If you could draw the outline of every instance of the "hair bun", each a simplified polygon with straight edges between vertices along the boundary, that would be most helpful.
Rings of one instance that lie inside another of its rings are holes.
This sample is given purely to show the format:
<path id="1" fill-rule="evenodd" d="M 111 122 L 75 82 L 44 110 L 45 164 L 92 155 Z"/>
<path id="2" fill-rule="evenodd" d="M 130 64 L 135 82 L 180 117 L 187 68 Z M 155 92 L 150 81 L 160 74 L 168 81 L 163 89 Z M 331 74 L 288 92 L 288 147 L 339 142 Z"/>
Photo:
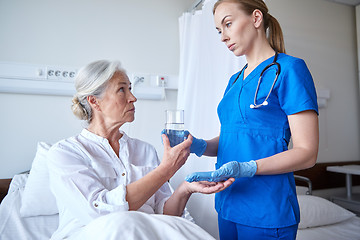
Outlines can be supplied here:
<path id="1" fill-rule="evenodd" d="M 75 116 L 82 120 L 87 120 L 88 115 L 86 110 L 83 106 L 79 100 L 80 99 L 76 96 L 74 96 L 72 100 L 72 110 Z"/>

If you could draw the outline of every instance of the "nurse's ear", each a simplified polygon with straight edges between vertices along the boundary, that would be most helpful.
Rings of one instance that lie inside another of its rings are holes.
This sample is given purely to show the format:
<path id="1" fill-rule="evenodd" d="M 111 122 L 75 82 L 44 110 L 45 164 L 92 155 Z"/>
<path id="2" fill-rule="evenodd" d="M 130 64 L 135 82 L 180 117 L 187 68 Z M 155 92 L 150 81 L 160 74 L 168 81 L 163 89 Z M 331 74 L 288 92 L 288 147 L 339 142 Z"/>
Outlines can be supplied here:
<path id="1" fill-rule="evenodd" d="M 255 9 L 252 14 L 253 22 L 255 28 L 258 29 L 261 27 L 263 20 L 263 16 L 262 12 L 258 9 Z"/>

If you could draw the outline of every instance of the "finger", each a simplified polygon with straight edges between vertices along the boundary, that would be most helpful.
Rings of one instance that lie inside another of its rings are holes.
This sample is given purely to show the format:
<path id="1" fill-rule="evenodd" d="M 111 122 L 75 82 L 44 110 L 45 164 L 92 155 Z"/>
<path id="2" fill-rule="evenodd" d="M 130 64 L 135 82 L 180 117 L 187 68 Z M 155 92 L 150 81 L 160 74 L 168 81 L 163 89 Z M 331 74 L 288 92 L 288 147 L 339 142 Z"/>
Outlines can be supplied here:
<path id="1" fill-rule="evenodd" d="M 190 148 L 191 144 L 192 144 L 193 138 L 191 134 L 189 134 L 185 140 L 180 144 L 178 145 L 183 145 L 183 147 Z"/>
<path id="2" fill-rule="evenodd" d="M 222 181 L 223 185 L 221 189 L 219 189 L 219 192 L 224 190 L 230 186 L 235 180 L 234 178 L 229 178 L 229 179 L 223 182 Z"/>
<path id="3" fill-rule="evenodd" d="M 221 182 L 217 182 L 219 183 L 216 183 L 216 185 L 212 186 L 209 187 L 204 190 L 204 193 L 210 194 L 220 192 L 223 188 L 224 187 L 222 183 Z"/>
<path id="4" fill-rule="evenodd" d="M 199 183 L 205 185 L 209 186 L 213 186 L 217 184 L 216 182 L 203 181 L 199 181 Z"/>
<path id="5" fill-rule="evenodd" d="M 168 138 L 166 134 L 162 134 L 162 138 L 164 146 L 164 148 L 170 148 L 170 143 Z"/>
<path id="6" fill-rule="evenodd" d="M 211 176 L 211 173 L 213 172 L 196 172 L 194 173 L 193 173 L 187 176 L 185 180 L 189 182 L 200 181 L 205 181 L 214 182 Z"/>
<path id="7" fill-rule="evenodd" d="M 184 137 L 186 140 L 189 134 L 190 134 L 189 131 L 185 130 L 184 133 Z"/>

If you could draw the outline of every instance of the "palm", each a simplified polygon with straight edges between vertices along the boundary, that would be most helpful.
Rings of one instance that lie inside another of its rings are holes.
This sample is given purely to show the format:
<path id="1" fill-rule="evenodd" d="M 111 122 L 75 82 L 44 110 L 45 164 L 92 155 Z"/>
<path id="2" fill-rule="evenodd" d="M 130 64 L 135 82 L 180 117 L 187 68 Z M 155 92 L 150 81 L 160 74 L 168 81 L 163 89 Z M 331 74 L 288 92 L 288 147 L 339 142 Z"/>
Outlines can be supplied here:
<path id="1" fill-rule="evenodd" d="M 219 192 L 225 189 L 233 183 L 234 179 L 232 178 L 228 179 L 228 180 L 220 182 L 213 182 L 203 181 L 188 183 L 192 191 L 195 192 L 206 194 L 210 194 Z"/>

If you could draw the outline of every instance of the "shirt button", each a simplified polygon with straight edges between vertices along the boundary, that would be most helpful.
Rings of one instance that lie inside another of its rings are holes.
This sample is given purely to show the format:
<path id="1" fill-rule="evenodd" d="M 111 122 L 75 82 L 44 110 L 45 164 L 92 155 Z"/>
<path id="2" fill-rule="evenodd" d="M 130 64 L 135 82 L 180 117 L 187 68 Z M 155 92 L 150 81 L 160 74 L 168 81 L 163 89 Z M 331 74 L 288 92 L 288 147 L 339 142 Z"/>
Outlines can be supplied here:
<path id="1" fill-rule="evenodd" d="M 122 173 L 122 176 L 125 176 L 125 173 Z"/>
<path id="2" fill-rule="evenodd" d="M 96 203 L 93 205 L 96 207 L 98 207 L 98 204 Z"/>

